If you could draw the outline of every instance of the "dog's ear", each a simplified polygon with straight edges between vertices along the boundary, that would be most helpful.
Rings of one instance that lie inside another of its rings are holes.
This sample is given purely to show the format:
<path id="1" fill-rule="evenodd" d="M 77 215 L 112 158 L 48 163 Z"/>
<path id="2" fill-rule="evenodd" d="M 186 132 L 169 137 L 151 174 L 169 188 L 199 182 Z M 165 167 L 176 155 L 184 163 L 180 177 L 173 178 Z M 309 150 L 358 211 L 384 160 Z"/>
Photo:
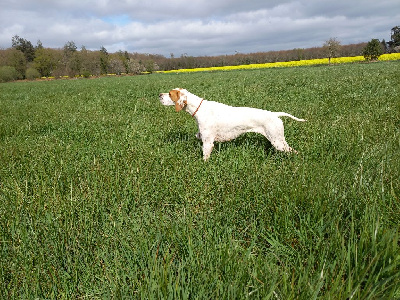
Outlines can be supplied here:
<path id="1" fill-rule="evenodd" d="M 187 101 L 178 101 L 176 102 L 175 103 L 175 108 L 176 112 L 178 112 L 182 110 L 183 108 L 187 103 Z"/>
<path id="2" fill-rule="evenodd" d="M 169 93 L 169 95 L 172 100 L 172 101 L 177 102 L 180 98 L 180 91 L 176 90 L 171 90 Z"/>
<path id="3" fill-rule="evenodd" d="M 183 108 L 187 103 L 187 101 L 182 99 L 181 92 L 178 90 L 174 89 L 169 92 L 169 95 L 172 101 L 175 102 L 175 108 L 176 112 L 178 112 L 182 110 Z"/>

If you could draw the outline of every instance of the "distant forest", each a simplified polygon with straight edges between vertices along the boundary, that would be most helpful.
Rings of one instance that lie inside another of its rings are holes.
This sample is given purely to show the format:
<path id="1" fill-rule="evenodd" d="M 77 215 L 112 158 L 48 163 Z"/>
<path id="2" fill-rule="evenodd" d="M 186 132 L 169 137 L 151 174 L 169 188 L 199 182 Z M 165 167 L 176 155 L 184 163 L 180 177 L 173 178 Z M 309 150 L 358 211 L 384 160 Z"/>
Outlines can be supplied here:
<path id="1" fill-rule="evenodd" d="M 29 41 L 16 35 L 12 39 L 12 47 L 7 49 L 0 49 L 0 82 L 18 79 L 33 79 L 41 77 L 76 77 L 81 76 L 86 77 L 107 74 L 141 74 L 146 71 L 150 73 L 160 70 L 186 69 L 219 66 L 228 66 L 263 63 L 292 61 L 310 59 L 353 56 L 362 55 L 363 51 L 368 43 L 363 43 L 347 45 L 341 45 L 339 41 L 334 38 L 329 39 L 323 46 L 303 49 L 299 48 L 288 50 L 261 52 L 244 54 L 245 53 L 237 53 L 233 55 L 207 56 L 191 56 L 184 54 L 179 57 L 152 54 L 130 53 L 126 51 L 119 51 L 115 53 L 110 53 L 103 47 L 96 51 L 88 50 L 83 46 L 79 49 L 73 41 L 68 41 L 61 49 L 45 48 L 39 40 L 35 46 Z M 383 40 L 380 42 L 382 53 L 397 52 L 400 45 L 400 26 L 392 28 L 391 41 L 387 42 Z"/>

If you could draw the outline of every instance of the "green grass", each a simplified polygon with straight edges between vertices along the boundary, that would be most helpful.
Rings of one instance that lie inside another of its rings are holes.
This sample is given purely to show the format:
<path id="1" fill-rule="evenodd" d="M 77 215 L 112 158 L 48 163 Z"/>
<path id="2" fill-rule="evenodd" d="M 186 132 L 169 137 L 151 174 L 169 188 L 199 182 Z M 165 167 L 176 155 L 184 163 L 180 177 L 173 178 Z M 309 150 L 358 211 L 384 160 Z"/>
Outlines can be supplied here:
<path id="1" fill-rule="evenodd" d="M 109 298 L 184 299 L 400 299 L 400 253 L 399 249 L 400 209 L 400 83 L 399 61 L 368 64 L 187 74 L 159 74 L 132 77 L 9 83 L 0 86 L 0 298 L 43 299 L 105 299 Z M 189 115 L 161 105 L 157 94 L 176 87 L 183 87 L 203 98 L 237 106 L 250 106 L 276 111 L 285 111 L 309 121 L 301 123 L 285 118 L 285 135 L 289 144 L 300 152 L 296 156 L 276 152 L 264 138 L 255 134 L 246 134 L 233 141 L 216 145 L 208 162 L 202 161 L 201 144 L 195 137 L 196 123 Z"/>

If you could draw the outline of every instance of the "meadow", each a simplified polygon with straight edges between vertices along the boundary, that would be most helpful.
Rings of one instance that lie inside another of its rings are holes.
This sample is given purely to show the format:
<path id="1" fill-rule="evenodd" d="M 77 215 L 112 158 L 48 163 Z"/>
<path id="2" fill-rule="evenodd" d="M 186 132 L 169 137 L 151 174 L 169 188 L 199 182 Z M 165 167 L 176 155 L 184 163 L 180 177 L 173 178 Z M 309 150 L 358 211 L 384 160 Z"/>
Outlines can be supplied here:
<path id="1" fill-rule="evenodd" d="M 362 64 L 171 74 L 157 74 L 125 77 L 4 83 L 0 88 L 0 299 L 345 299 L 400 299 L 400 181 L 400 61 Z M 236 106 L 250 106 L 275 111 L 284 111 L 308 120 L 304 124 L 284 117 L 286 139 L 300 154 L 280 154 L 259 134 L 246 134 L 233 141 L 216 144 L 208 162 L 202 161 L 201 142 L 194 137 L 197 131 L 195 121 L 186 113 L 176 113 L 172 107 L 164 107 L 159 103 L 158 94 L 176 87 L 184 87 L 198 96 Z"/>

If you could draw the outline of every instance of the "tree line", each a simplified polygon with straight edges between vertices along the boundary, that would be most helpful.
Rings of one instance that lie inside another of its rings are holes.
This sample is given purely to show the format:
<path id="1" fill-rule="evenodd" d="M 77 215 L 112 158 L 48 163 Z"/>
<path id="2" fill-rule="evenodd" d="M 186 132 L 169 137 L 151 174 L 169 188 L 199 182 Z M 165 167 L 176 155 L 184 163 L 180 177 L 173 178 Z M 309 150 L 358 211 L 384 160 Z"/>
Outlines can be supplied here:
<path id="1" fill-rule="evenodd" d="M 98 51 L 89 50 L 83 45 L 79 50 L 74 41 L 68 41 L 61 49 L 45 48 L 39 40 L 35 47 L 30 41 L 16 35 L 12 37 L 12 47 L 7 49 L 0 49 L 0 82 L 19 79 L 33 79 L 41 77 L 81 77 L 97 76 L 108 74 L 141 74 L 145 72 L 149 73 L 160 70 L 186 69 L 219 66 L 251 64 L 302 60 L 307 59 L 329 58 L 344 56 L 354 56 L 363 55 L 368 59 L 376 59 L 382 53 L 400 52 L 400 26 L 391 29 L 391 40 L 387 42 L 374 39 L 367 43 L 362 43 L 347 45 L 343 45 L 335 38 L 331 38 L 325 42 L 323 46 L 303 49 L 299 48 L 288 50 L 251 53 L 238 53 L 231 55 L 209 56 L 200 56 L 196 57 L 183 54 L 179 57 L 175 57 L 172 53 L 169 58 L 162 55 L 152 54 L 129 53 L 125 51 L 119 51 L 115 53 L 109 53 L 103 45 Z"/>

